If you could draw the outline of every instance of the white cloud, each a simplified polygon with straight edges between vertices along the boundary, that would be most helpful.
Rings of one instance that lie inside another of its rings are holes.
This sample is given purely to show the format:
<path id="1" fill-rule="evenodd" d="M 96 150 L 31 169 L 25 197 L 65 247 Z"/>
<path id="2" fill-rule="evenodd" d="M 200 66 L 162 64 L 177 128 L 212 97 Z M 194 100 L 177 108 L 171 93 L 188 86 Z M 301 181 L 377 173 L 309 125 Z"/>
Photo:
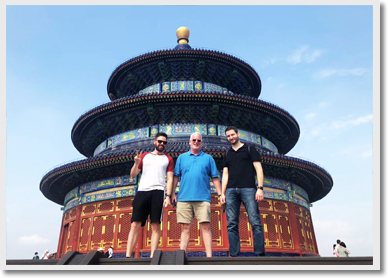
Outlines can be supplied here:
<path id="1" fill-rule="evenodd" d="M 325 108 L 329 106 L 329 102 L 320 102 L 318 105 L 318 107 L 323 108 Z"/>
<path id="2" fill-rule="evenodd" d="M 353 75 L 360 76 L 366 73 L 368 70 L 364 68 L 355 68 L 353 69 L 324 69 L 318 72 L 317 77 L 323 78 L 335 75 L 336 76 L 342 76 Z"/>
<path id="3" fill-rule="evenodd" d="M 43 238 L 39 236 L 36 234 L 29 236 L 23 236 L 19 238 L 18 239 L 18 243 L 24 245 L 40 245 L 49 243 L 50 241 L 49 239 Z"/>
<path id="4" fill-rule="evenodd" d="M 318 50 L 315 50 L 311 52 L 305 54 L 304 59 L 307 63 L 309 63 L 313 62 L 319 57 L 322 55 L 322 51 Z"/>
<path id="5" fill-rule="evenodd" d="M 370 150 L 365 152 L 364 152 L 359 155 L 360 157 L 364 158 L 368 158 L 373 156 L 373 154 L 372 150 Z"/>
<path id="6" fill-rule="evenodd" d="M 348 127 L 355 126 L 359 125 L 363 123 L 366 123 L 373 120 L 373 115 L 371 114 L 369 115 L 365 115 L 367 116 L 356 118 L 358 119 L 343 121 L 336 121 L 332 122 L 330 126 L 335 129 L 339 129 Z"/>
<path id="7" fill-rule="evenodd" d="M 308 113 L 310 114 L 306 114 L 305 117 L 306 120 L 310 120 L 316 116 L 316 114 L 314 113 Z"/>
<path id="8" fill-rule="evenodd" d="M 359 117 L 355 119 L 351 119 L 342 121 L 334 121 L 330 123 L 323 123 L 319 125 L 317 125 L 313 127 L 309 130 L 305 132 L 306 138 L 321 136 L 328 133 L 333 130 L 336 130 L 349 128 L 360 125 L 361 124 L 367 123 L 373 120 L 373 116 L 374 115 L 370 114 L 365 116 Z M 313 117 L 312 113 L 305 115 L 306 120 L 309 114 L 310 119 Z"/>
<path id="9" fill-rule="evenodd" d="M 276 58 L 272 58 L 268 60 L 264 60 L 262 64 L 262 66 L 267 66 L 272 65 L 279 61 L 280 60 Z"/>
<path id="10" fill-rule="evenodd" d="M 309 46 L 305 45 L 303 45 L 296 50 L 287 58 L 287 62 L 291 63 L 292 64 L 297 64 L 302 62 L 311 63 L 315 61 L 316 59 L 322 55 L 323 51 L 319 50 L 309 50 Z"/>

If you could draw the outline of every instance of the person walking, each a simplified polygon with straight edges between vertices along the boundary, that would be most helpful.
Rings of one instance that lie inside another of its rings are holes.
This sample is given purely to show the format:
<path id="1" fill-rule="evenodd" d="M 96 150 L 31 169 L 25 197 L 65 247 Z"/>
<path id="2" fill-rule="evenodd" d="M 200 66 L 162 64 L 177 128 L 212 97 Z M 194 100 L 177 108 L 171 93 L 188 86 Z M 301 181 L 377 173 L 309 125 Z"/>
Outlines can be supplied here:
<path id="1" fill-rule="evenodd" d="M 250 147 L 240 141 L 240 134 L 235 126 L 226 127 L 225 133 L 229 142 L 231 143 L 231 147 L 224 156 L 223 165 L 221 203 L 226 205 L 227 222 L 227 230 L 229 242 L 229 256 L 234 257 L 239 256 L 240 250 L 239 219 L 241 202 L 243 204 L 249 217 L 249 222 L 253 231 L 253 248 L 256 256 L 265 256 L 265 248 L 263 227 L 261 221 L 258 203 L 264 199 L 264 187 L 263 189 L 264 176 L 261 164 L 261 157 L 254 147 Z M 255 180 L 255 172 L 257 176 L 258 187 L 256 189 Z"/>
<path id="2" fill-rule="evenodd" d="M 212 239 L 210 222 L 211 220 L 211 199 L 210 176 L 218 194 L 220 197 L 221 191 L 221 187 L 219 179 L 218 172 L 214 159 L 210 155 L 205 153 L 201 150 L 202 146 L 202 137 L 199 132 L 191 134 L 189 142 L 190 147 L 189 151 L 180 155 L 176 162 L 173 181 L 172 200 L 174 203 L 177 199 L 177 222 L 181 224 L 181 230 L 180 249 L 186 252 L 189 243 L 192 224 L 195 216 L 200 226 L 202 237 L 206 252 L 206 257 L 212 257 Z M 176 199 L 175 190 L 180 177 L 179 193 Z"/>
<path id="3" fill-rule="evenodd" d="M 131 257 L 135 245 L 137 241 L 139 230 L 143 225 L 144 227 L 149 215 L 152 229 L 151 240 L 151 252 L 150 257 L 152 258 L 155 250 L 158 248 L 160 239 L 160 225 L 162 217 L 163 207 L 164 202 L 167 205 L 165 198 L 165 191 L 167 186 L 167 199 L 171 198 L 172 183 L 173 179 L 174 165 L 172 157 L 164 153 L 167 143 L 167 134 L 163 133 L 158 133 L 155 137 L 154 144 L 155 148 L 153 152 L 149 152 L 145 153 L 136 151 L 136 155 L 134 159 L 134 164 L 131 170 L 131 177 L 134 178 L 142 171 L 142 176 L 133 203 L 133 212 L 131 220 L 131 228 L 128 237 L 126 256 L 127 258 Z M 165 182 L 167 175 L 167 184 Z"/>

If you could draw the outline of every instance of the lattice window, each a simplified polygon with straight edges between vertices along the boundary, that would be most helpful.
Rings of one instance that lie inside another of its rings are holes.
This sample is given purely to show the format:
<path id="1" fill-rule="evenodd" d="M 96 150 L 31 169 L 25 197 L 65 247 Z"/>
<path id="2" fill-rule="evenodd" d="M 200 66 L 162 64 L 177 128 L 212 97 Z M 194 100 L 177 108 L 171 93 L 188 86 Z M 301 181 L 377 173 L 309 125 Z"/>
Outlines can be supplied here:
<path id="1" fill-rule="evenodd" d="M 221 221 L 221 211 L 219 210 L 213 210 L 211 213 L 211 219 L 210 226 L 211 224 L 212 242 L 213 246 L 222 246 L 222 240 Z"/>
<path id="2" fill-rule="evenodd" d="M 101 203 L 98 205 L 98 213 L 107 212 L 112 212 L 114 207 L 114 203 L 112 200 L 111 202 L 107 202 Z"/>
<path id="3" fill-rule="evenodd" d="M 300 206 L 295 204 L 294 203 L 294 207 L 295 215 L 298 216 L 303 217 L 303 213 Z"/>
<path id="4" fill-rule="evenodd" d="M 261 211 L 265 210 L 263 211 L 273 211 L 272 205 L 272 201 L 270 200 L 264 200 L 259 202 L 259 210 Z"/>
<path id="5" fill-rule="evenodd" d="M 77 222 L 75 221 L 73 221 L 69 223 L 69 231 L 67 245 L 68 246 L 66 252 L 68 251 L 75 250 L 73 247 L 74 240 L 77 234 L 76 227 L 75 223 Z"/>
<path id="6" fill-rule="evenodd" d="M 83 206 L 82 215 L 87 215 L 94 214 L 96 209 L 96 205 L 95 204 L 91 204 L 89 205 L 85 205 Z"/>
<path id="7" fill-rule="evenodd" d="M 307 220 L 310 221 L 310 214 L 307 209 L 301 207 L 302 216 Z"/>
<path id="8" fill-rule="evenodd" d="M 220 203 L 218 195 L 212 195 L 211 198 L 211 205 L 220 206 L 221 206 L 221 203 Z"/>
<path id="9" fill-rule="evenodd" d="M 124 248 L 124 250 L 127 246 L 128 237 L 131 226 L 131 222 L 132 213 L 123 213 L 119 214 L 119 224 L 117 238 L 117 248 Z"/>
<path id="10" fill-rule="evenodd" d="M 315 252 L 315 247 L 313 239 L 312 230 L 310 224 L 310 223 L 304 221 L 303 224 L 304 224 L 304 228 L 306 235 L 307 249 L 310 251 Z"/>
<path id="11" fill-rule="evenodd" d="M 303 225 L 303 220 L 298 218 L 297 219 L 297 224 L 299 237 L 300 243 L 300 247 L 301 251 L 307 251 L 307 242 Z"/>
<path id="12" fill-rule="evenodd" d="M 253 245 L 253 241 L 252 236 L 251 227 L 249 223 L 248 214 L 245 212 L 241 212 L 240 210 L 240 214 L 239 221 L 240 219 L 239 227 L 240 241 L 241 247 L 252 247 Z"/>
<path id="13" fill-rule="evenodd" d="M 150 221 L 150 217 L 148 217 L 147 221 L 146 232 L 146 245 L 147 247 L 151 247 L 152 230 L 152 226 Z M 162 247 L 163 245 L 163 235 L 162 237 L 163 231 L 163 223 L 161 223 L 160 228 L 161 234 L 159 242 L 159 247 Z"/>
<path id="14" fill-rule="evenodd" d="M 102 240 L 103 222 L 103 218 L 102 216 L 98 216 L 93 218 L 93 229 L 91 235 L 90 250 L 97 250 L 100 246 L 101 248 L 100 243 Z"/>
<path id="15" fill-rule="evenodd" d="M 284 202 L 276 201 L 274 201 L 274 208 L 276 212 L 280 212 L 289 213 L 288 209 L 288 205 Z"/>
<path id="16" fill-rule="evenodd" d="M 270 214 L 266 214 L 264 217 L 264 230 L 267 234 L 266 241 L 266 246 L 271 247 L 279 248 L 280 246 L 279 236 L 278 231 L 278 226 L 276 218 L 276 215 Z"/>
<path id="17" fill-rule="evenodd" d="M 104 225 L 103 234 L 103 239 L 105 246 L 105 248 L 109 248 L 110 245 L 113 245 L 113 239 L 115 231 L 115 225 L 116 215 L 108 215 L 110 216 L 106 216 Z"/>
<path id="18" fill-rule="evenodd" d="M 133 197 L 132 199 L 132 197 L 129 199 L 119 200 L 117 201 L 117 205 L 116 210 L 119 211 L 124 210 L 128 210 L 132 208 Z"/>
<path id="19" fill-rule="evenodd" d="M 193 222 L 191 229 L 189 243 L 188 247 L 200 246 L 201 244 L 200 230 L 198 222 L 195 216 Z"/>
<path id="20" fill-rule="evenodd" d="M 181 224 L 178 224 L 177 221 L 176 211 L 174 210 L 171 210 L 167 211 L 167 246 L 172 247 L 179 247 L 180 243 L 181 228 Z"/>
<path id="21" fill-rule="evenodd" d="M 293 249 L 293 242 L 291 233 L 291 229 L 288 216 L 278 215 L 279 222 L 280 232 L 281 235 L 283 248 L 292 249 Z"/>
<path id="22" fill-rule="evenodd" d="M 73 243 L 71 235 L 71 226 L 72 226 L 74 222 L 70 222 L 70 223 L 65 225 L 63 228 L 63 234 L 62 245 L 63 247 L 61 251 L 64 255 L 68 251 L 72 250 L 72 243 Z"/>
<path id="23" fill-rule="evenodd" d="M 69 214 L 70 216 L 69 212 L 70 211 L 66 212 L 63 218 L 63 223 L 65 223 L 68 219 L 69 221 Z"/>
<path id="24" fill-rule="evenodd" d="M 69 219 L 71 219 L 75 217 L 76 217 L 77 213 L 77 208 L 74 208 L 70 210 L 69 213 Z"/>
<path id="25" fill-rule="evenodd" d="M 80 240 L 79 252 L 87 252 L 88 250 L 88 241 L 90 230 L 91 222 L 91 218 L 84 218 L 81 223 Z"/>

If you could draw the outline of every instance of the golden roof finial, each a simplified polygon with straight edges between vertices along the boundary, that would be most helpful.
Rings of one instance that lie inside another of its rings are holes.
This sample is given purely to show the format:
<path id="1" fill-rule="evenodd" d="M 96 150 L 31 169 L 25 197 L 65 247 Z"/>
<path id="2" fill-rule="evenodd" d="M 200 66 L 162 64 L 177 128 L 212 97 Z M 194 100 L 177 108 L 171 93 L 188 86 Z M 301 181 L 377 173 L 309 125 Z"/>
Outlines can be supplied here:
<path id="1" fill-rule="evenodd" d="M 176 32 L 176 37 L 177 35 L 178 41 L 177 39 L 178 44 L 188 44 L 189 41 L 188 37 L 189 39 L 190 32 L 188 28 L 183 26 L 181 27 L 179 27 Z"/>

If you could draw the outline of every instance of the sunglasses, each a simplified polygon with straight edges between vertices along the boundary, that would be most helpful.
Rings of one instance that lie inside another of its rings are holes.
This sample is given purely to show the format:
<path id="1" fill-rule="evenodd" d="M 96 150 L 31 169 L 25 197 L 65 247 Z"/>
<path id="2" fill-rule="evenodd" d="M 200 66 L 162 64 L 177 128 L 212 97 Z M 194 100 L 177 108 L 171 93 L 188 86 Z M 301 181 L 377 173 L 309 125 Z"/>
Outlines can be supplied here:
<path id="1" fill-rule="evenodd" d="M 201 140 L 199 139 L 192 139 L 193 142 L 197 142 L 197 140 L 200 144 Z"/>
<path id="2" fill-rule="evenodd" d="M 164 143 L 162 144 L 167 145 L 167 141 L 158 140 L 156 141 L 160 144 Z"/>

